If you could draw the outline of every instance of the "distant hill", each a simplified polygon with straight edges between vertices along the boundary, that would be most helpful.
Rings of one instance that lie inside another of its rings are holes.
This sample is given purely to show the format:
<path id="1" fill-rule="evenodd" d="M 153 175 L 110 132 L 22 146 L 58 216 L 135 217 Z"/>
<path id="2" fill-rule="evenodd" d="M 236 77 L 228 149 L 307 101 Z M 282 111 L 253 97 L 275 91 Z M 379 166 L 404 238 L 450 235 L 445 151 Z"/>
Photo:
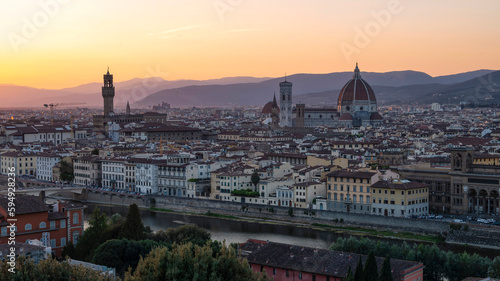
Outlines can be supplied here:
<path id="1" fill-rule="evenodd" d="M 43 89 L 7 84 L 0 84 L 0 97 L 2 100 L 0 107 L 37 107 L 47 103 L 85 102 L 89 107 L 102 105 L 102 99 L 101 92 L 102 82 L 81 85 L 74 87 L 59 89 Z M 135 78 L 130 80 L 114 83 L 116 91 L 115 100 L 115 106 L 120 107 L 125 107 L 127 101 L 134 102 L 160 90 L 176 88 L 195 85 L 227 84 L 261 82 L 271 78 L 239 77 L 228 77 L 219 79 L 201 80 L 180 80 L 170 81 L 157 77 L 150 77 L 148 78 Z"/>
<path id="2" fill-rule="evenodd" d="M 271 100 L 275 92 L 279 94 L 279 83 L 283 81 L 284 77 L 276 78 L 230 77 L 206 80 L 179 80 L 171 81 L 153 77 L 149 78 L 138 78 L 116 83 L 115 107 L 124 109 L 127 100 L 134 107 L 149 107 L 166 101 L 176 107 L 209 106 L 262 105 Z M 408 70 L 382 73 L 368 72 L 361 72 L 362 77 L 373 87 L 380 103 L 416 102 L 426 103 L 435 101 L 442 102 L 449 100 L 440 96 L 464 91 L 462 95 L 467 94 L 467 87 L 474 87 L 475 83 L 467 82 L 475 77 L 487 75 L 493 70 L 480 70 L 444 76 L 434 77 L 422 72 Z M 0 85 L 1 107 L 42 107 L 44 103 L 63 102 L 86 102 L 88 107 L 97 106 L 102 106 L 101 88 L 102 82 L 96 82 L 63 89 L 40 89 L 14 85 Z M 294 101 L 302 101 L 309 105 L 315 104 L 322 105 L 335 105 L 340 90 L 343 86 L 352 76 L 352 71 L 323 74 L 297 74 L 288 76 L 287 80 L 293 82 L 293 89 Z M 439 97 L 431 96 L 439 92 Z M 491 85 L 496 88 L 497 81 Z"/>
<path id="3" fill-rule="evenodd" d="M 165 89 L 138 101 L 135 106 L 143 107 L 150 106 L 166 101 L 177 107 L 203 106 L 261 105 L 271 100 L 275 92 L 279 94 L 279 84 L 285 78 L 276 78 L 257 83 L 201 86 L 197 87 L 191 86 L 174 89 Z M 411 100 L 416 96 L 421 96 L 440 89 L 445 86 L 435 82 L 435 78 L 423 72 L 411 71 L 396 71 L 384 73 L 361 72 L 361 76 L 373 87 L 377 95 L 378 100 L 382 102 L 407 101 Z M 339 91 L 352 76 L 352 72 L 339 72 L 326 74 L 297 74 L 289 76 L 287 80 L 293 83 L 294 102 L 304 102 L 309 105 L 336 105 Z M 462 76 L 458 75 L 443 76 L 439 79 L 444 82 L 458 80 L 462 77 L 468 77 L 474 73 L 470 72 Z"/>
<path id="4" fill-rule="evenodd" d="M 443 88 L 447 86 L 445 85 L 435 83 L 433 84 L 410 85 L 397 87 L 385 86 L 372 86 L 372 87 L 376 94 L 378 104 L 391 104 L 398 103 L 415 102 L 416 97 L 420 97 Z M 335 90 L 330 90 L 322 92 L 313 93 L 294 96 L 294 101 L 305 103 L 309 105 L 326 106 L 336 106 L 339 93 L 340 93 L 340 88 Z"/>
<path id="5" fill-rule="evenodd" d="M 458 104 L 461 102 L 472 102 L 476 104 L 483 104 L 500 103 L 500 71 L 496 71 L 462 82 L 447 86 L 437 91 L 431 92 L 423 96 L 413 99 L 413 101 L 420 103 L 431 103 L 435 102 L 442 103 L 449 103 Z"/>
<path id="6" fill-rule="evenodd" d="M 479 70 L 462 73 L 450 75 L 440 76 L 434 77 L 433 81 L 434 83 L 445 84 L 454 84 L 462 82 L 479 77 L 480 76 L 488 74 L 494 72 L 494 70 L 490 70 L 482 69 L 483 70 Z"/>

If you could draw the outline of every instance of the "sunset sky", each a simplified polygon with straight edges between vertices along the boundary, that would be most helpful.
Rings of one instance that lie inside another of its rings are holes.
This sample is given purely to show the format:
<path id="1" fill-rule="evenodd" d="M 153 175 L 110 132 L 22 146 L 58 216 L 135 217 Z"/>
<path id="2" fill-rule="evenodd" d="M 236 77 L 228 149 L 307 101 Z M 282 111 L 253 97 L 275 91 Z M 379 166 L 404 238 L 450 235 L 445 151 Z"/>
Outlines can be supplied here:
<path id="1" fill-rule="evenodd" d="M 413 0 L 388 1 L 278 0 L 144 0 L 140 1 L 96 0 L 51 0 L 27 1 L 3 1 L 0 5 L 0 84 L 13 84 L 44 88 L 60 88 L 101 81 L 108 65 L 117 82 L 137 77 L 160 76 L 166 80 L 187 79 L 207 79 L 231 76 L 277 77 L 289 73 L 326 73 L 340 71 L 352 71 L 357 60 L 362 71 L 380 72 L 400 70 L 418 70 L 435 76 L 481 69 L 500 69 L 500 0 L 462 1 L 458 0 L 421 1 Z M 39 3 L 49 3 L 45 8 Z"/>

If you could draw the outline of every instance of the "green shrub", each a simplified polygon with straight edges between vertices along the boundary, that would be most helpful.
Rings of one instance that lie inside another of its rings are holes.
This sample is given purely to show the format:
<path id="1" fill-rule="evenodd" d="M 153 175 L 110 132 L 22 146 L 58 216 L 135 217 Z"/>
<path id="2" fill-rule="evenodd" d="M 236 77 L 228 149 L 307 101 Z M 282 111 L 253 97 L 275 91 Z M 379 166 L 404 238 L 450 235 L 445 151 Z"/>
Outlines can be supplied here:
<path id="1" fill-rule="evenodd" d="M 252 189 L 245 189 L 241 190 L 235 190 L 231 191 L 231 195 L 235 196 L 252 197 L 259 197 L 259 193 L 251 190 Z"/>

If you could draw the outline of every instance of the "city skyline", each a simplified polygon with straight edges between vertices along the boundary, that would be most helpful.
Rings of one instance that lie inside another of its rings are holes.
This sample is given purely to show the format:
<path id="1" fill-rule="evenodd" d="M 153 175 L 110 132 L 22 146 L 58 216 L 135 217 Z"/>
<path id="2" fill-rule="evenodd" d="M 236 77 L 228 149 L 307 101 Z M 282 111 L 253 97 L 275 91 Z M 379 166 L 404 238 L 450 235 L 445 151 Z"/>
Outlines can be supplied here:
<path id="1" fill-rule="evenodd" d="M 500 9 L 500 3 L 493 1 L 472 2 L 464 1 L 442 1 L 438 3 L 418 3 L 410 1 L 385 1 L 354 3 L 309 1 L 307 5 L 296 1 L 266 3 L 251 1 L 191 1 L 190 5 L 179 2 L 157 3 L 153 1 L 142 3 L 123 3 L 115 1 L 97 4 L 94 0 L 83 3 L 53 0 L 29 5 L 13 3 L 5 4 L 10 12 L 2 20 L 1 59 L 4 63 L 0 69 L 0 83 L 56 89 L 99 81 L 99 74 L 108 66 L 121 81 L 137 78 L 159 76 L 167 80 L 190 79 L 202 80 L 235 76 L 278 77 L 288 73 L 324 73 L 351 71 L 353 63 L 360 61 L 365 72 L 381 72 L 407 70 L 423 71 L 433 76 L 452 74 L 480 69 L 498 69 L 499 60 L 494 49 L 500 42 L 500 35 L 494 31 L 500 20 L 494 13 Z"/>

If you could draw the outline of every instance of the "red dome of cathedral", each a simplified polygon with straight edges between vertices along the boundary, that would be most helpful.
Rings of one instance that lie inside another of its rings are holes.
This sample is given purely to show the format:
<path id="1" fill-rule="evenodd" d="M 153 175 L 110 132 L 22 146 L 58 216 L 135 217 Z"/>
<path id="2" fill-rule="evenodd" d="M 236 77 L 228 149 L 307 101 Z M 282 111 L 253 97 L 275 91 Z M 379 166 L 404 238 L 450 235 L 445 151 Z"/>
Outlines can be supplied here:
<path id="1" fill-rule="evenodd" d="M 364 80 L 361 78 L 359 69 L 357 63 L 356 66 L 355 71 L 352 79 L 348 81 L 345 85 L 341 90 L 338 97 L 338 105 L 342 105 L 343 102 L 362 101 L 376 102 L 376 100 L 374 92 L 370 85 Z"/>
<path id="2" fill-rule="evenodd" d="M 274 98 L 272 102 L 268 102 L 263 108 L 262 110 L 262 114 L 264 114 L 268 115 L 272 114 L 273 107 L 274 108 L 276 108 L 279 114 L 279 105 L 278 107 L 275 95 Z"/>

